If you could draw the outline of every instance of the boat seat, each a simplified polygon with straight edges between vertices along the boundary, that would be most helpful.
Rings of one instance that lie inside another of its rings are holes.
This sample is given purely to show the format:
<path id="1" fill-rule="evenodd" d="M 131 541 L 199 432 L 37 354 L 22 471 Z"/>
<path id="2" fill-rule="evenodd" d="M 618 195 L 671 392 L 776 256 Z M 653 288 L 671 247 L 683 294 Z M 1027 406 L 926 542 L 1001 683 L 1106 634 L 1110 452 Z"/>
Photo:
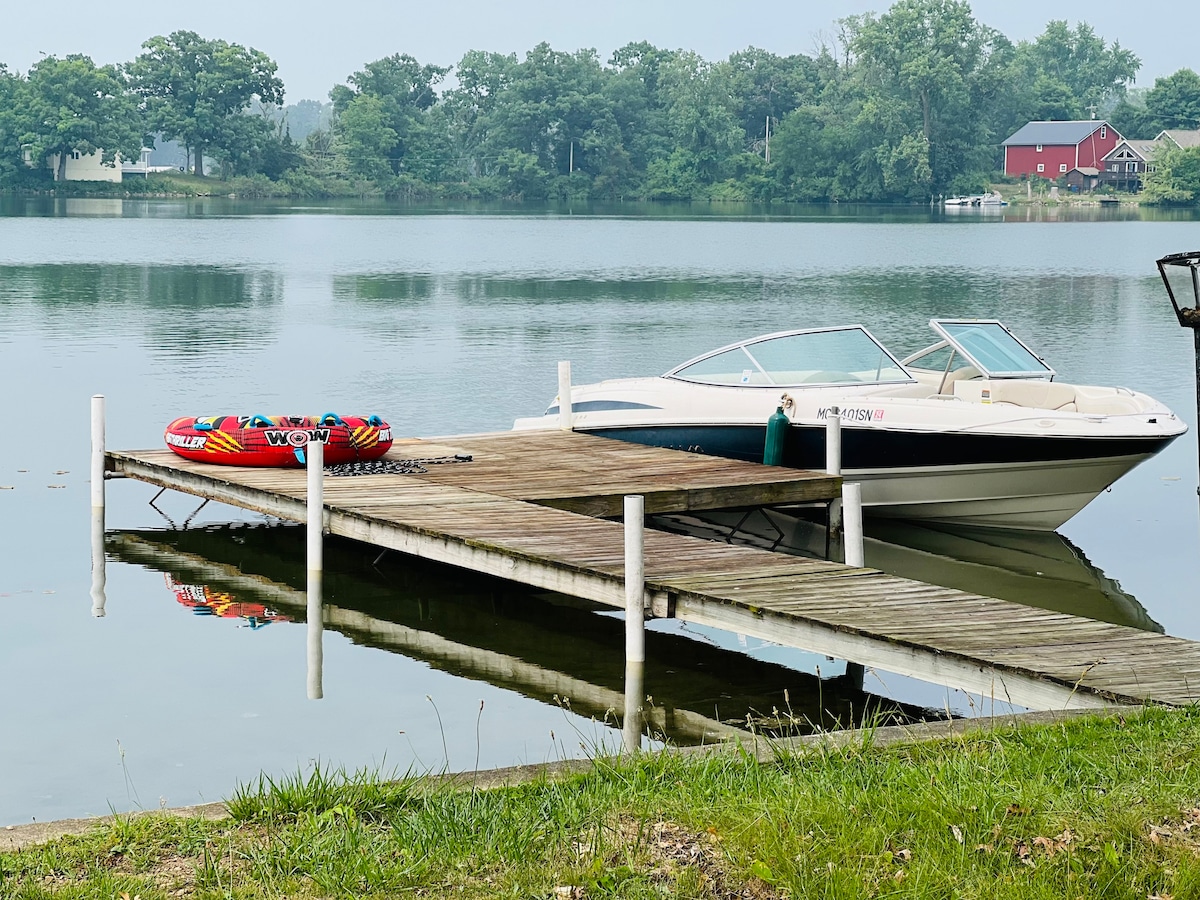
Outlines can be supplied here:
<path id="1" fill-rule="evenodd" d="M 1008 380 L 1000 379 L 987 381 L 956 381 L 953 385 L 954 395 L 970 402 L 981 402 L 983 386 L 988 385 L 992 403 L 1017 405 L 1025 408 L 1055 410 L 1074 410 L 1077 399 L 1075 385 L 1037 380 Z"/>
<path id="2" fill-rule="evenodd" d="M 969 380 L 979 377 L 980 371 L 973 366 L 963 366 L 941 376 L 937 381 L 941 386 L 941 391 L 945 392 L 950 389 L 950 385 L 956 382 Z"/>
<path id="3" fill-rule="evenodd" d="M 1097 386 L 1081 386 L 1076 389 L 1077 394 L 1076 402 L 1079 413 L 1106 415 L 1123 415 L 1144 412 L 1144 407 L 1139 399 L 1128 389 Z"/>

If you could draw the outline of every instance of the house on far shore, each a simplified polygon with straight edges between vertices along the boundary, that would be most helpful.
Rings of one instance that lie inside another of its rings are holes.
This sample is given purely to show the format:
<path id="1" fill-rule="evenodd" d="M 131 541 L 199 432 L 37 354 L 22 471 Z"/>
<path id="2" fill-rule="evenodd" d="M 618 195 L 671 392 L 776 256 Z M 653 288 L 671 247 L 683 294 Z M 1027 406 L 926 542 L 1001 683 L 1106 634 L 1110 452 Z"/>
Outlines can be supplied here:
<path id="1" fill-rule="evenodd" d="M 1101 165 L 1100 179 L 1101 183 L 1116 190 L 1122 190 L 1134 192 L 1140 190 L 1145 175 L 1150 165 L 1155 150 L 1159 145 L 1159 139 L 1139 140 L 1128 139 L 1120 141 L 1104 158 Z"/>
<path id="2" fill-rule="evenodd" d="M 101 151 L 85 154 L 75 150 L 67 156 L 62 181 L 96 181 L 114 183 L 121 183 L 126 175 L 134 175 L 144 177 L 153 172 L 174 171 L 176 166 L 154 166 L 150 164 L 151 148 L 142 148 L 138 161 L 126 161 L 117 153 L 112 163 L 104 163 Z M 59 154 L 51 154 L 47 160 L 47 166 L 53 173 L 54 180 L 59 181 Z M 27 147 L 24 153 L 25 164 L 32 168 L 35 163 Z"/>
<path id="3" fill-rule="evenodd" d="M 67 155 L 62 181 L 96 181 L 120 183 L 123 178 L 119 154 L 110 164 L 103 163 L 102 152 L 97 151 L 87 154 L 75 150 Z M 46 166 L 52 170 L 55 181 L 59 180 L 59 153 L 49 155 Z"/>
<path id="4" fill-rule="evenodd" d="M 1182 149 L 1200 146 L 1200 129 L 1190 131 L 1173 129 L 1161 131 L 1153 140 L 1121 140 L 1104 158 L 1100 167 L 1100 184 L 1119 190 L 1135 192 L 1142 188 L 1146 172 L 1153 170 L 1153 158 L 1157 150 L 1169 143 Z"/>
<path id="5" fill-rule="evenodd" d="M 1103 120 L 1077 120 L 1073 121 L 1031 121 L 1003 141 L 1005 175 L 1016 177 L 1040 177 L 1053 181 L 1075 169 L 1100 169 L 1104 158 L 1122 138 L 1113 127 Z"/>

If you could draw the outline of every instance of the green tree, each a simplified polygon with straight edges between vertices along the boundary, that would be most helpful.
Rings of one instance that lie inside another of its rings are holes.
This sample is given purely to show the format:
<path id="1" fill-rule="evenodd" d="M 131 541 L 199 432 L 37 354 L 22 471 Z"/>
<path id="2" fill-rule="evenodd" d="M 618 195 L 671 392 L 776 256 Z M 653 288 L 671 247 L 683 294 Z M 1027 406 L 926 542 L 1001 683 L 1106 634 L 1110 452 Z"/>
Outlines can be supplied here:
<path id="1" fill-rule="evenodd" d="M 370 178 L 386 180 L 410 167 L 414 156 L 421 160 L 418 168 L 424 167 L 432 151 L 427 145 L 430 132 L 423 127 L 427 112 L 437 101 L 436 87 L 448 71 L 445 67 L 422 64 L 408 54 L 396 54 L 370 63 L 347 79 L 350 85 L 337 85 L 330 94 L 335 114 L 335 131 L 341 137 L 350 170 Z"/>
<path id="2" fill-rule="evenodd" d="M 548 192 L 549 174 L 542 168 L 536 155 L 518 150 L 509 149 L 501 153 L 496 165 L 497 175 L 503 179 L 510 194 L 520 199 L 539 200 L 546 199 Z"/>
<path id="3" fill-rule="evenodd" d="M 735 53 L 717 67 L 717 74 L 725 80 L 731 103 L 732 113 L 748 139 L 765 141 L 768 118 L 776 124 L 786 115 L 803 104 L 813 102 L 820 87 L 816 61 L 809 57 L 800 55 L 781 57 L 761 49 L 751 47 Z"/>
<path id="4" fill-rule="evenodd" d="M 1072 30 L 1065 20 L 1052 20 L 1041 35 L 1032 42 L 1023 42 L 1017 46 L 1014 76 L 1014 88 L 1026 95 L 1041 82 L 1042 90 L 1033 95 L 1026 119 L 1037 118 L 1038 107 L 1049 105 L 1049 111 L 1069 113 L 1071 118 L 1102 116 L 1122 98 L 1140 67 L 1140 59 L 1115 41 L 1109 46 L 1087 22 L 1080 22 Z"/>
<path id="5" fill-rule="evenodd" d="M 23 96 L 24 84 L 23 80 L 9 71 L 5 65 L 0 62 L 0 184 L 11 183 L 23 164 L 20 138 L 27 130 L 24 120 L 24 114 L 27 110 L 27 104 Z"/>
<path id="6" fill-rule="evenodd" d="M 673 151 L 674 143 L 668 132 L 667 113 L 667 98 L 660 86 L 663 68 L 678 56 L 678 52 L 659 49 L 645 41 L 629 44 L 615 51 L 610 60 L 606 79 L 602 90 L 608 102 L 620 136 L 620 147 L 610 149 L 609 163 L 599 177 L 601 185 L 610 193 L 632 188 L 638 177 L 645 174 L 651 160 L 665 160 Z"/>
<path id="7" fill-rule="evenodd" d="M 529 51 L 523 62 L 515 68 L 503 96 L 489 117 L 490 142 L 495 150 L 497 143 L 534 155 L 542 169 L 554 175 L 565 175 L 577 170 L 590 171 L 596 168 L 594 156 L 599 155 L 620 136 L 608 99 L 602 94 L 603 74 L 596 52 L 590 49 L 569 53 L 555 51 L 545 42 Z"/>
<path id="8" fill-rule="evenodd" d="M 287 173 L 301 167 L 304 160 L 299 148 L 286 125 L 280 123 L 262 146 L 256 169 L 272 180 L 277 181 Z"/>
<path id="9" fill-rule="evenodd" d="M 113 164 L 118 153 L 128 159 L 137 159 L 145 139 L 135 99 L 128 89 L 123 73 L 115 65 L 96 66 L 89 56 L 71 55 L 64 58 L 49 56 L 38 61 L 28 72 L 24 93 L 27 104 L 24 119 L 27 130 L 21 137 L 21 143 L 27 145 L 34 160 L 45 162 L 57 153 L 57 179 L 65 178 L 66 159 L 74 152 L 86 155 L 100 151 L 104 163 Z"/>
<path id="10" fill-rule="evenodd" d="M 1165 143 L 1154 154 L 1153 167 L 1146 173 L 1142 196 L 1146 202 L 1160 205 L 1200 205 L 1200 147 L 1181 148 L 1171 143 Z"/>
<path id="11" fill-rule="evenodd" d="M 1065 83 L 1050 75 L 1040 74 L 1033 83 L 1030 94 L 1028 109 L 1030 119 L 1041 121 L 1060 120 L 1075 120 L 1084 116 L 1079 98 Z"/>
<path id="12" fill-rule="evenodd" d="M 845 21 L 849 48 L 855 59 L 855 80 L 864 101 L 858 127 L 875 133 L 874 150 L 859 161 L 878 171 L 886 197 L 920 200 L 943 191 L 960 172 L 978 165 L 978 154 L 985 138 L 973 103 L 999 35 L 977 23 L 966 0 L 899 0 L 882 16 L 853 17 Z"/>
<path id="13" fill-rule="evenodd" d="M 1120 134 L 1127 138 L 1140 139 L 1152 138 L 1162 129 L 1155 129 L 1151 116 L 1145 105 L 1145 96 L 1149 89 L 1135 89 L 1129 90 L 1114 107 L 1107 117 Z"/>
<path id="14" fill-rule="evenodd" d="M 1169 76 L 1157 78 L 1154 85 L 1145 95 L 1145 106 L 1151 127 L 1156 133 L 1164 129 L 1200 129 L 1200 75 L 1190 69 L 1184 68 Z"/>
<path id="15" fill-rule="evenodd" d="M 494 167 L 493 148 L 501 141 L 493 135 L 492 118 L 519 65 L 516 54 L 507 55 L 480 51 L 468 51 L 454 69 L 459 87 L 446 93 L 440 106 L 445 112 L 444 126 L 447 130 L 447 137 L 464 176 L 473 178 L 487 175 Z"/>
<path id="16" fill-rule="evenodd" d="M 600 183 L 606 192 L 619 191 L 629 164 L 613 103 L 604 89 L 609 74 L 603 69 L 594 50 L 586 49 L 571 53 L 557 52 L 544 42 L 527 53 L 524 60 L 493 54 L 468 53 L 458 68 L 459 88 L 447 94 L 448 124 L 455 132 L 449 143 L 460 148 L 469 175 L 498 176 L 507 191 L 528 198 L 553 192 L 563 195 L 576 192 L 580 185 Z M 545 178 L 545 184 L 534 186 L 537 177 Z"/>
<path id="17" fill-rule="evenodd" d="M 666 111 L 667 132 L 674 146 L 670 159 L 671 168 L 683 176 L 682 167 L 691 166 L 697 185 L 711 185 L 726 177 L 733 157 L 744 149 L 746 142 L 745 134 L 736 121 L 731 100 L 722 79 L 712 66 L 695 53 L 677 53 L 661 68 L 660 86 Z"/>
<path id="18" fill-rule="evenodd" d="M 846 62 L 840 62 L 831 46 L 822 47 L 814 63 L 820 83 L 815 98 L 782 118 L 771 142 L 771 176 L 778 186 L 778 196 L 801 201 L 842 200 L 877 200 L 883 197 L 882 173 L 877 164 L 876 144 L 879 136 L 865 98 L 861 80 L 855 77 L 855 64 L 850 61 L 848 51 Z M 843 22 L 843 37 L 848 44 L 850 33 Z"/>
<path id="19" fill-rule="evenodd" d="M 387 179 L 394 174 L 392 155 L 396 150 L 398 135 L 388 124 L 388 116 L 384 108 L 384 101 L 372 95 L 358 95 L 349 101 L 338 116 L 338 132 L 341 138 L 349 170 L 364 177 L 375 180 Z"/>
<path id="20" fill-rule="evenodd" d="M 192 151 L 195 175 L 204 175 L 204 155 L 212 150 L 232 157 L 242 152 L 256 129 L 261 137 L 261 127 L 247 125 L 244 114 L 254 100 L 279 105 L 283 100 L 283 82 L 275 76 L 277 64 L 261 51 L 217 39 L 208 40 L 191 31 L 177 31 L 168 36 L 156 36 L 143 43 L 143 51 L 129 67 L 137 93 L 143 98 L 150 129 L 170 140 L 178 140 Z"/>

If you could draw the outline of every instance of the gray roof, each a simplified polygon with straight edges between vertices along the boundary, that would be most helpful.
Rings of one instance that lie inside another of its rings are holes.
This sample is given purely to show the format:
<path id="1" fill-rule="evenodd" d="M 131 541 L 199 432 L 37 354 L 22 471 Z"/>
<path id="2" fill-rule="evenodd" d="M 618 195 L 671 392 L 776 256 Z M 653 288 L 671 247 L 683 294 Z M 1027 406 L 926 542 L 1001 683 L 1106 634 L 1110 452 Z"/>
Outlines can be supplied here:
<path id="1" fill-rule="evenodd" d="M 1101 120 L 1076 120 L 1074 121 L 1036 121 L 1028 123 L 1002 142 L 1002 146 L 1063 145 L 1075 146 L 1108 122 Z"/>
<path id="2" fill-rule="evenodd" d="M 1200 146 L 1200 129 L 1192 130 L 1168 129 L 1160 133 L 1159 137 L 1165 135 L 1175 142 L 1181 148 L 1187 148 Z"/>
<path id="3" fill-rule="evenodd" d="M 1119 142 L 1103 158 L 1104 162 L 1116 157 L 1123 148 L 1129 149 L 1144 162 L 1150 160 L 1160 145 L 1158 138 L 1151 140 L 1126 139 Z"/>

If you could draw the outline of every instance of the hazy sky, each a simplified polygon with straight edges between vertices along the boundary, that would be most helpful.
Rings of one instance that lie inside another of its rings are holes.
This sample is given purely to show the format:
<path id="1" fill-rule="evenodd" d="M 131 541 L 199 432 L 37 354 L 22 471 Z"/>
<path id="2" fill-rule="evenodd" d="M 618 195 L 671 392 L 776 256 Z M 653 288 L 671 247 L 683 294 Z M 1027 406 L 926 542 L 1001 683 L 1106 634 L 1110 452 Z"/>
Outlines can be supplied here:
<path id="1" fill-rule="evenodd" d="M 320 4 L 309 0 L 207 0 L 203 3 L 120 4 L 59 0 L 46 7 L 11 0 L 0 25 L 0 61 L 23 73 L 42 54 L 86 53 L 99 63 L 129 61 L 148 37 L 182 29 L 258 48 L 276 60 L 287 90 L 287 101 L 326 99 L 329 89 L 367 62 L 399 52 L 439 65 L 452 65 L 469 49 L 522 53 L 544 40 L 558 51 L 594 47 L 606 62 L 611 51 L 632 41 L 647 40 L 660 47 L 690 49 L 713 61 L 752 45 L 780 54 L 811 53 L 822 35 L 830 36 L 836 18 L 869 11 L 884 12 L 890 3 L 865 0 L 762 0 L 746 4 L 708 0 L 605 0 L 595 3 L 545 2 L 541 0 L 459 0 L 441 4 L 403 0 L 346 0 Z M 1200 71 L 1200 52 L 1194 35 L 1195 0 L 1143 0 L 1134 7 L 1100 0 L 977 0 L 971 5 L 977 19 L 1016 40 L 1036 37 L 1051 18 L 1089 22 L 1108 43 L 1116 40 L 1142 58 L 1139 86 L 1151 86 L 1155 78 L 1186 67 Z"/>

